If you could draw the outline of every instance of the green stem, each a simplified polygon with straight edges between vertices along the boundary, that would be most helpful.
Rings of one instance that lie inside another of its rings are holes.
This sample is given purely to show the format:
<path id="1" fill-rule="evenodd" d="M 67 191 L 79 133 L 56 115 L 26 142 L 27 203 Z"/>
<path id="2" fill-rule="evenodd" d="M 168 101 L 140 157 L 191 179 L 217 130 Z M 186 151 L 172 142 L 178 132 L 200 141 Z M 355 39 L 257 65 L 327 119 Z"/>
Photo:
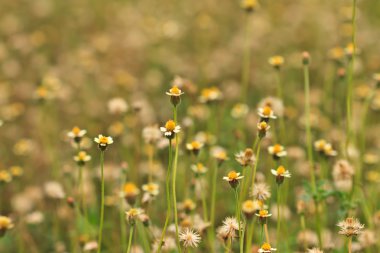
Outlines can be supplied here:
<path id="1" fill-rule="evenodd" d="M 170 175 L 172 160 L 172 142 L 170 138 L 169 143 L 169 159 L 166 177 L 166 193 L 167 209 L 166 218 L 159 245 L 157 253 L 161 252 L 161 249 L 163 245 L 165 236 L 166 234 L 167 227 L 170 219 L 171 213 L 171 209 L 170 190 Z"/>
<path id="2" fill-rule="evenodd" d="M 206 196 L 205 195 L 206 189 L 204 189 L 202 184 L 202 180 L 199 181 L 201 185 L 201 191 L 202 205 L 204 220 L 206 222 L 208 221 L 207 208 Z"/>
<path id="3" fill-rule="evenodd" d="M 241 80 L 242 87 L 241 91 L 242 91 L 241 95 L 242 101 L 247 102 L 248 95 L 249 81 L 250 67 L 251 63 L 251 59 L 250 34 L 250 15 L 251 14 L 247 13 L 245 19 L 245 34 L 244 41 L 245 47 L 244 45 L 243 64 Z"/>
<path id="4" fill-rule="evenodd" d="M 253 171 L 252 182 L 252 190 L 254 189 L 255 181 L 256 173 L 259 160 L 260 150 L 261 144 L 261 140 L 260 138 L 257 145 L 256 156 L 256 160 Z"/>
<path id="5" fill-rule="evenodd" d="M 104 174 L 104 151 L 101 151 L 100 157 L 101 171 L 101 206 L 100 221 L 98 243 L 98 248 L 97 253 L 99 253 L 101 252 L 102 240 L 103 227 L 104 219 L 104 199 L 105 195 Z"/>
<path id="6" fill-rule="evenodd" d="M 277 217 L 278 215 L 277 220 L 277 244 L 279 245 L 280 232 L 281 220 L 281 215 L 280 211 L 281 199 L 280 184 L 277 184 Z"/>
<path id="7" fill-rule="evenodd" d="M 129 233 L 129 237 L 128 244 L 127 253 L 130 253 L 131 251 L 132 241 L 134 230 L 134 225 L 131 225 Z"/>
<path id="8" fill-rule="evenodd" d="M 244 252 L 248 253 L 251 252 L 252 238 L 253 240 L 254 228 L 255 222 L 253 218 L 252 218 L 250 222 L 247 235 L 246 246 L 246 251 Z"/>
<path id="9" fill-rule="evenodd" d="M 214 231 L 215 225 L 215 212 L 216 194 L 216 188 L 218 169 L 218 164 L 216 164 L 216 165 L 214 168 L 212 178 L 212 183 L 211 202 L 210 220 L 211 226 L 210 233 L 212 240 L 212 241 L 210 242 L 212 250 L 214 247 Z"/>

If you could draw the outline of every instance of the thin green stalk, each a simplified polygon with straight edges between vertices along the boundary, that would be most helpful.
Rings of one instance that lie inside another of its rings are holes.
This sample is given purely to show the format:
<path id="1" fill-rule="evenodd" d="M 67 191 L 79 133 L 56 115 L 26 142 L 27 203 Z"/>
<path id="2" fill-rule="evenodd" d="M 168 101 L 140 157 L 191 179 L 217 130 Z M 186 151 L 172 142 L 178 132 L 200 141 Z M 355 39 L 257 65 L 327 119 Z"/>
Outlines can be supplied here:
<path id="1" fill-rule="evenodd" d="M 260 138 L 257 145 L 256 156 L 256 160 L 253 171 L 252 182 L 252 190 L 254 189 L 255 181 L 256 173 L 259 160 L 260 150 L 261 144 L 261 140 Z"/>
<path id="2" fill-rule="evenodd" d="M 101 206 L 100 221 L 98 242 L 98 246 L 97 253 L 99 253 L 101 252 L 102 240 L 103 227 L 104 219 L 104 198 L 105 193 L 104 176 L 104 151 L 101 151 L 100 157 L 101 171 Z"/>
<path id="3" fill-rule="evenodd" d="M 211 243 L 210 241 L 212 252 L 214 248 L 214 240 L 215 222 L 215 211 L 216 193 L 216 186 L 218 170 L 218 164 L 216 164 L 216 165 L 214 168 L 212 178 L 212 182 L 211 201 L 210 222 L 211 224 L 210 234 L 212 239 Z"/>
<path id="4" fill-rule="evenodd" d="M 123 253 L 125 251 L 127 247 L 126 236 L 126 231 L 125 220 L 124 216 L 123 203 L 124 199 L 122 198 L 120 199 L 119 208 L 119 215 L 120 225 L 121 241 L 121 245 Z M 125 183 L 126 178 L 124 174 L 124 172 L 121 181 L 121 188 L 123 188 L 123 186 Z"/>
<path id="5" fill-rule="evenodd" d="M 129 233 L 129 237 L 128 244 L 127 253 L 130 253 L 131 251 L 132 241 L 134 230 L 134 225 L 131 225 Z"/>
<path id="6" fill-rule="evenodd" d="M 158 253 L 161 252 L 161 249 L 163 245 L 164 240 L 166 233 L 167 228 L 171 215 L 171 208 L 170 189 L 170 175 L 172 160 L 172 142 L 170 138 L 169 140 L 169 159 L 166 177 L 166 192 L 167 210 L 166 219 L 159 244 L 158 251 Z"/>
<path id="7" fill-rule="evenodd" d="M 348 238 L 348 246 L 347 244 L 348 249 L 348 253 L 351 253 L 352 251 L 352 236 L 351 236 L 349 237 Z"/>
<path id="8" fill-rule="evenodd" d="M 245 252 L 247 253 L 251 252 L 252 238 L 253 238 L 254 228 L 255 222 L 253 218 L 251 218 L 250 223 L 248 229 L 247 236 L 246 245 L 245 249 L 246 248 Z"/>
<path id="9" fill-rule="evenodd" d="M 346 123 L 346 148 L 345 146 L 346 157 L 348 157 L 348 147 L 350 143 L 351 134 L 352 128 L 351 130 L 352 104 L 353 83 L 354 69 L 355 58 L 356 50 L 356 4 L 357 0 L 353 0 L 352 9 L 352 34 L 351 41 L 353 48 L 352 55 L 349 64 L 347 79 L 347 86 L 346 109 L 346 114 L 347 112 L 346 118 L 347 122 Z"/>
<path id="10" fill-rule="evenodd" d="M 239 231 L 238 230 L 239 238 L 240 252 L 242 253 L 243 251 L 242 243 L 243 239 L 242 233 L 241 222 L 241 214 L 240 207 L 241 205 L 239 196 L 237 188 L 235 188 L 234 191 L 236 205 L 235 206 L 235 215 L 237 218 L 238 225 Z"/>
<path id="11" fill-rule="evenodd" d="M 280 184 L 277 184 L 277 244 L 279 245 L 280 232 L 281 220 L 281 215 L 280 211 L 281 199 Z"/>
<path id="12" fill-rule="evenodd" d="M 174 160 L 172 178 L 172 186 L 173 204 L 174 212 L 175 230 L 176 240 L 178 251 L 181 252 L 181 247 L 179 239 L 178 217 L 177 211 L 177 207 L 176 188 L 176 181 L 177 171 L 178 159 L 179 147 L 179 143 L 178 134 L 176 134 L 175 137 L 176 142 Z M 173 111 L 174 117 L 174 121 L 177 125 L 177 108 L 175 105 Z"/>
<path id="13" fill-rule="evenodd" d="M 203 187 L 202 182 L 200 179 L 199 181 L 201 185 L 201 194 L 202 202 L 203 216 L 204 216 L 203 218 L 206 223 L 208 220 L 207 209 L 207 205 L 205 193 L 206 192 L 204 188 Z"/>

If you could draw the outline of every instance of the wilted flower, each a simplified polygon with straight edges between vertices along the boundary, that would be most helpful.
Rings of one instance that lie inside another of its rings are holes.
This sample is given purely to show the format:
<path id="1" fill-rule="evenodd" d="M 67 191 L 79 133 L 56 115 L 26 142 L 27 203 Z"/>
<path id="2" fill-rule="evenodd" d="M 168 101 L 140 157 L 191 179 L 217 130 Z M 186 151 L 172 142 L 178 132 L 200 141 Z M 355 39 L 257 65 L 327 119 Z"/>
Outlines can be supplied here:
<path id="1" fill-rule="evenodd" d="M 239 227 L 239 224 L 235 217 L 228 217 L 224 219 L 223 224 L 222 226 L 218 228 L 218 236 L 224 240 L 228 239 L 229 238 L 235 238 L 236 236 L 236 232 L 240 230 L 241 227 L 242 229 L 242 225 L 241 223 Z"/>
<path id="2" fill-rule="evenodd" d="M 166 138 L 170 139 L 174 138 L 175 134 L 180 132 L 181 128 L 178 124 L 177 126 L 176 123 L 172 120 L 170 120 L 166 122 L 164 127 L 160 127 L 161 132 L 163 132 Z"/>
<path id="3" fill-rule="evenodd" d="M 142 134 L 143 140 L 144 138 L 145 143 L 150 144 L 154 144 L 158 142 L 161 138 L 161 132 L 156 125 L 154 126 L 148 126 L 144 128 L 143 129 Z"/>
<path id="4" fill-rule="evenodd" d="M 109 100 L 107 105 L 108 107 L 109 112 L 112 114 L 122 114 L 128 111 L 128 105 L 124 99 L 119 97 L 115 97 L 117 98 L 111 98 L 113 99 Z"/>
<path id="5" fill-rule="evenodd" d="M 48 197 L 54 199 L 62 199 L 65 197 L 65 193 L 63 188 L 61 184 L 57 182 L 53 181 L 52 181 L 45 183 L 44 188 L 45 193 L 47 196 Z"/>
<path id="6" fill-rule="evenodd" d="M 248 148 L 243 151 L 238 152 L 240 153 L 235 154 L 235 158 L 237 162 L 243 166 L 253 166 L 256 161 L 256 158 L 252 149 Z"/>
<path id="7" fill-rule="evenodd" d="M 265 242 L 263 245 L 262 243 L 262 245 L 258 251 L 260 253 L 271 253 L 272 251 L 276 251 L 276 248 L 272 248 L 270 244 Z"/>
<path id="8" fill-rule="evenodd" d="M 274 144 L 276 145 L 270 146 L 268 148 L 268 153 L 272 155 L 274 159 L 278 159 L 287 155 L 287 153 L 285 149 L 282 145 L 278 144 Z"/>
<path id="9" fill-rule="evenodd" d="M 376 245 L 377 240 L 376 239 L 376 235 L 374 231 L 367 229 L 365 229 L 359 234 L 358 239 L 359 242 L 362 247 L 365 248 L 372 247 L 370 246 Z"/>
<path id="10" fill-rule="evenodd" d="M 253 187 L 252 192 L 252 196 L 256 199 L 261 201 L 265 201 L 266 199 L 270 198 L 271 194 L 270 191 L 270 187 L 265 183 L 256 183 Z"/>
<path id="11" fill-rule="evenodd" d="M 352 187 L 352 178 L 354 174 L 354 170 L 352 166 L 350 165 L 348 161 L 344 160 L 340 160 L 335 163 L 335 164 L 333 168 L 332 177 L 333 175 L 334 184 L 337 189 L 341 191 L 349 191 Z"/>
<path id="12" fill-rule="evenodd" d="M 187 228 L 179 234 L 179 239 L 183 244 L 185 248 L 190 247 L 196 248 L 201 240 L 199 233 L 188 228 Z"/>
<path id="13" fill-rule="evenodd" d="M 364 225 L 360 223 L 358 219 L 350 217 L 349 217 L 344 220 L 339 222 L 337 225 L 340 229 L 339 234 L 344 235 L 348 237 L 360 234 L 362 231 L 364 227 Z"/>
<path id="14" fill-rule="evenodd" d="M 110 136 L 108 137 L 104 136 L 100 134 L 100 135 L 97 136 L 99 137 L 95 137 L 94 140 L 97 144 L 98 142 L 98 146 L 100 150 L 105 151 L 108 145 L 112 144 L 113 142 L 112 136 L 111 138 Z"/>
<path id="15" fill-rule="evenodd" d="M 136 220 L 143 212 L 143 210 L 139 208 L 132 208 L 126 212 L 126 218 L 128 222 L 132 225 L 134 225 Z"/>

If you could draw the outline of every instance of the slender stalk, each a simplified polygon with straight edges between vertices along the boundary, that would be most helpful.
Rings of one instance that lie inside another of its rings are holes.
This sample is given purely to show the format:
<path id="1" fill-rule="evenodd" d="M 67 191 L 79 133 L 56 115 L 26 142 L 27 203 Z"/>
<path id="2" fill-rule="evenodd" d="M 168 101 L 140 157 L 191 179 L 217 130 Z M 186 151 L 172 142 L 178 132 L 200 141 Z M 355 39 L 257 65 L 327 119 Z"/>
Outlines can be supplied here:
<path id="1" fill-rule="evenodd" d="M 261 143 L 261 138 L 258 142 L 257 146 L 256 155 L 256 160 L 253 171 L 252 182 L 252 190 L 254 189 L 255 181 L 256 173 L 259 160 L 260 151 Z"/>
<path id="2" fill-rule="evenodd" d="M 243 247 L 241 247 L 243 239 L 242 233 L 241 222 L 241 216 L 240 205 L 241 207 L 238 191 L 236 187 L 234 190 L 236 206 L 235 204 L 235 216 L 237 217 L 239 232 L 239 238 L 240 252 L 243 252 Z"/>
<path id="3" fill-rule="evenodd" d="M 166 218 L 159 245 L 157 253 L 161 252 L 161 249 L 163 245 L 164 240 L 166 233 L 167 228 L 171 215 L 171 209 L 170 190 L 170 175 L 172 160 L 172 142 L 170 138 L 169 141 L 169 159 L 166 177 L 166 193 L 167 209 Z"/>
<path id="4" fill-rule="evenodd" d="M 132 240 L 134 231 L 134 225 L 131 225 L 129 233 L 129 237 L 128 244 L 127 253 L 130 253 L 131 251 Z"/>
<path id="5" fill-rule="evenodd" d="M 356 6 L 357 0 L 353 0 L 352 5 L 352 34 L 351 41 L 353 49 L 351 58 L 349 62 L 349 65 L 347 79 L 347 84 L 346 109 L 346 114 L 347 112 L 346 118 L 347 122 L 346 123 L 346 148 L 345 146 L 346 157 L 348 157 L 348 147 L 350 143 L 351 134 L 352 128 L 351 130 L 352 112 L 352 102 L 353 84 L 354 68 L 356 49 Z"/>
<path id="6" fill-rule="evenodd" d="M 270 242 L 268 230 L 267 223 L 264 223 L 263 228 L 264 226 L 264 231 L 266 239 L 266 242 L 270 244 Z"/>
<path id="7" fill-rule="evenodd" d="M 255 222 L 253 218 L 252 218 L 249 225 L 247 235 L 246 245 L 245 249 L 246 248 L 245 252 L 247 253 L 251 252 L 252 238 L 253 238 L 254 228 Z"/>
<path id="8" fill-rule="evenodd" d="M 279 244 L 280 233 L 281 219 L 281 214 L 280 210 L 281 200 L 280 184 L 277 184 L 277 217 L 278 215 L 277 220 L 277 244 Z"/>
<path id="9" fill-rule="evenodd" d="M 217 163 L 216 166 L 214 168 L 212 178 L 212 184 L 211 201 L 210 220 L 211 225 L 210 234 L 212 239 L 210 242 L 212 250 L 213 253 L 214 245 L 214 240 L 215 222 L 215 211 L 216 193 L 216 186 L 218 170 L 219 167 Z"/>
<path id="10" fill-rule="evenodd" d="M 100 221 L 98 243 L 98 247 L 97 252 L 99 253 L 101 252 L 102 240 L 103 227 L 104 219 L 104 198 L 105 192 L 104 187 L 105 189 L 104 180 L 104 151 L 101 151 L 100 155 L 101 173 L 101 206 Z"/>
<path id="11" fill-rule="evenodd" d="M 119 215 L 120 225 L 121 241 L 121 245 L 123 253 L 125 251 L 127 247 L 126 238 L 126 231 L 125 220 L 124 216 L 123 203 L 124 199 L 122 198 L 120 199 L 119 208 Z M 123 187 L 123 186 L 125 183 L 126 178 L 124 174 L 124 172 L 121 181 L 121 191 Z"/>
<path id="12" fill-rule="evenodd" d="M 348 249 L 348 253 L 352 253 L 352 237 L 351 235 L 348 239 L 348 247 L 347 245 Z"/>
<path id="13" fill-rule="evenodd" d="M 208 217 L 207 213 L 208 213 L 207 209 L 207 205 L 205 193 L 205 189 L 204 189 L 202 184 L 202 180 L 199 180 L 199 182 L 201 185 L 201 194 L 202 202 L 203 216 L 204 216 L 203 218 L 206 223 L 208 221 Z"/>

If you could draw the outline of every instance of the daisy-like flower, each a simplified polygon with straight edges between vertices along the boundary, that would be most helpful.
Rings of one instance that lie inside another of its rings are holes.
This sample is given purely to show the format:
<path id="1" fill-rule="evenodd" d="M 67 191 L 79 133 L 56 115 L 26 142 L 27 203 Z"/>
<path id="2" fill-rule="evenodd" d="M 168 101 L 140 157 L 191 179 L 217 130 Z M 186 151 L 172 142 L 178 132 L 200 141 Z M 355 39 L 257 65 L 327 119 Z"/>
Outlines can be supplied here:
<path id="1" fill-rule="evenodd" d="M 74 155 L 74 161 L 76 161 L 79 166 L 84 166 L 86 162 L 90 161 L 91 160 L 91 156 L 89 155 L 84 151 L 80 151 L 75 157 Z"/>
<path id="2" fill-rule="evenodd" d="M 186 248 L 190 247 L 194 248 L 198 247 L 198 245 L 201 240 L 199 233 L 191 229 L 187 228 L 179 234 L 179 240 L 184 244 L 182 245 Z"/>
<path id="3" fill-rule="evenodd" d="M 198 155 L 201 148 L 202 148 L 204 144 L 200 142 L 195 140 L 195 141 L 190 142 L 192 143 L 187 143 L 186 145 L 186 149 L 190 151 L 195 155 Z"/>
<path id="4" fill-rule="evenodd" d="M 277 118 L 274 114 L 274 112 L 271 107 L 267 106 L 263 106 L 265 107 L 260 107 L 258 110 L 258 115 L 259 115 L 261 119 L 260 121 L 264 121 L 268 122 L 270 118 L 271 119 L 275 119 Z"/>
<path id="5" fill-rule="evenodd" d="M 262 211 L 261 209 L 258 213 L 254 214 L 258 217 L 259 217 L 260 220 L 263 224 L 266 223 L 267 218 L 273 215 L 267 211 L 269 210 L 262 209 Z"/>
<path id="6" fill-rule="evenodd" d="M 231 116 L 236 119 L 242 118 L 246 116 L 248 114 L 249 110 L 249 109 L 248 105 L 241 103 L 237 103 L 239 104 L 234 105 L 231 111 Z"/>
<path id="7" fill-rule="evenodd" d="M 8 183 L 12 181 L 12 176 L 9 172 L 5 170 L 1 170 L 0 173 L 0 185 L 3 184 Z"/>
<path id="8" fill-rule="evenodd" d="M 271 195 L 270 188 L 266 183 L 256 183 L 253 188 L 252 191 L 252 196 L 256 199 L 261 201 L 265 201 L 266 199 L 270 198 Z"/>
<path id="9" fill-rule="evenodd" d="M 142 213 L 143 215 L 143 210 L 140 208 L 132 208 L 126 212 L 126 218 L 128 222 L 132 225 L 134 225 L 136 220 L 136 218 L 137 220 Z"/>
<path id="10" fill-rule="evenodd" d="M 191 168 L 194 173 L 198 176 L 206 173 L 208 169 L 208 168 L 203 165 L 202 163 L 199 163 L 191 165 Z"/>
<path id="11" fill-rule="evenodd" d="M 170 139 L 174 138 L 175 134 L 179 133 L 181 129 L 182 128 L 178 125 L 172 120 L 168 120 L 165 124 L 165 126 L 164 127 L 160 127 L 161 132 L 163 132 L 166 138 Z"/>
<path id="12" fill-rule="evenodd" d="M 335 151 L 332 147 L 332 145 L 325 140 L 323 139 L 321 139 L 314 142 L 314 147 L 316 151 L 323 155 L 328 157 L 335 156 L 337 155 L 337 151 Z"/>
<path id="13" fill-rule="evenodd" d="M 0 216 L 0 238 L 4 236 L 7 231 L 8 230 L 12 228 L 13 228 L 14 225 L 13 224 L 10 218 L 9 218 L 5 216 Z"/>
<path id="14" fill-rule="evenodd" d="M 97 144 L 98 142 L 98 146 L 101 151 L 105 151 L 108 146 L 109 145 L 113 143 L 113 141 L 112 137 L 108 136 L 110 137 L 104 136 L 100 134 L 100 135 L 97 136 L 99 137 L 95 137 L 94 140 Z"/>
<path id="15" fill-rule="evenodd" d="M 361 224 L 358 219 L 350 217 L 349 217 L 344 220 L 345 221 L 340 221 L 337 225 L 340 229 L 339 234 L 344 235 L 348 237 L 353 236 L 355 236 L 361 233 L 364 227 L 364 224 Z"/>
<path id="16" fill-rule="evenodd" d="M 286 170 L 284 166 L 280 165 L 276 170 L 272 169 L 271 168 L 271 172 L 275 177 L 276 175 L 276 180 L 277 184 L 281 184 L 283 181 L 285 177 L 290 178 L 291 176 L 290 172 L 287 170 Z"/>
<path id="17" fill-rule="evenodd" d="M 235 158 L 238 163 L 243 166 L 253 166 L 256 161 L 256 158 L 252 149 L 248 148 L 243 151 L 238 152 L 240 153 L 235 154 Z"/>
<path id="18" fill-rule="evenodd" d="M 239 182 L 239 180 L 243 178 L 245 176 L 240 176 L 240 173 L 233 170 L 231 171 L 226 175 L 228 176 L 223 177 L 223 180 L 226 180 L 230 184 L 232 188 L 236 188 L 238 186 Z"/>
<path id="19" fill-rule="evenodd" d="M 212 148 L 210 152 L 211 152 L 212 157 L 213 157 L 218 161 L 219 165 L 225 161 L 229 159 L 227 155 L 227 153 L 225 149 L 221 147 L 217 146 L 216 146 Z"/>
<path id="20" fill-rule="evenodd" d="M 193 200 L 189 199 L 185 199 L 180 205 L 180 209 L 184 210 L 186 213 L 190 213 L 191 211 L 195 210 L 196 206 L 196 204 Z"/>
<path id="21" fill-rule="evenodd" d="M 83 137 L 87 132 L 86 130 L 82 129 L 78 128 L 80 127 L 75 126 L 71 131 L 67 133 L 67 136 L 72 139 L 75 141 L 73 142 L 80 143 Z"/>
<path id="22" fill-rule="evenodd" d="M 284 63 L 285 60 L 284 59 L 282 56 L 276 55 L 277 56 L 273 56 L 268 59 L 268 63 L 276 69 L 280 69 L 280 68 Z"/>
<path id="23" fill-rule="evenodd" d="M 220 100 L 223 98 L 222 92 L 217 87 L 213 86 L 213 87 L 203 89 L 201 92 L 201 94 L 199 100 L 202 103 L 208 103 Z"/>
<path id="24" fill-rule="evenodd" d="M 258 251 L 260 253 L 270 253 L 277 250 L 275 249 L 277 248 L 272 248 L 270 244 L 266 242 L 263 244 L 262 245 Z"/>
<path id="25" fill-rule="evenodd" d="M 241 6 L 245 11 L 249 12 L 253 12 L 257 6 L 257 0 L 244 0 L 241 2 Z"/>
<path id="26" fill-rule="evenodd" d="M 135 184 L 131 182 L 128 182 L 124 185 L 123 190 L 124 196 L 127 202 L 131 205 L 135 204 L 136 198 L 140 193 L 140 191 L 139 189 Z"/>
<path id="27" fill-rule="evenodd" d="M 284 146 L 283 146 L 279 144 L 274 144 L 276 145 L 270 146 L 268 148 L 268 153 L 272 155 L 275 160 L 282 158 L 280 157 L 285 157 L 287 155 L 287 151 L 285 150 Z"/>
<path id="28" fill-rule="evenodd" d="M 252 218 L 256 211 L 260 209 L 260 206 L 258 202 L 259 201 L 247 200 L 243 202 L 242 207 L 242 211 L 246 217 L 248 219 Z"/>
<path id="29" fill-rule="evenodd" d="M 184 94 L 184 92 L 175 85 L 165 93 L 170 96 L 171 103 L 172 103 L 174 107 L 178 105 L 181 101 L 181 100 L 180 96 Z"/>
<path id="30" fill-rule="evenodd" d="M 155 183 L 150 182 L 152 183 L 145 184 L 142 186 L 142 190 L 152 196 L 157 196 L 159 193 L 159 185 Z"/>
<path id="31" fill-rule="evenodd" d="M 266 134 L 270 128 L 269 124 L 265 121 L 260 121 L 262 122 L 257 123 L 258 134 L 259 138 L 263 138 L 267 135 Z"/>

